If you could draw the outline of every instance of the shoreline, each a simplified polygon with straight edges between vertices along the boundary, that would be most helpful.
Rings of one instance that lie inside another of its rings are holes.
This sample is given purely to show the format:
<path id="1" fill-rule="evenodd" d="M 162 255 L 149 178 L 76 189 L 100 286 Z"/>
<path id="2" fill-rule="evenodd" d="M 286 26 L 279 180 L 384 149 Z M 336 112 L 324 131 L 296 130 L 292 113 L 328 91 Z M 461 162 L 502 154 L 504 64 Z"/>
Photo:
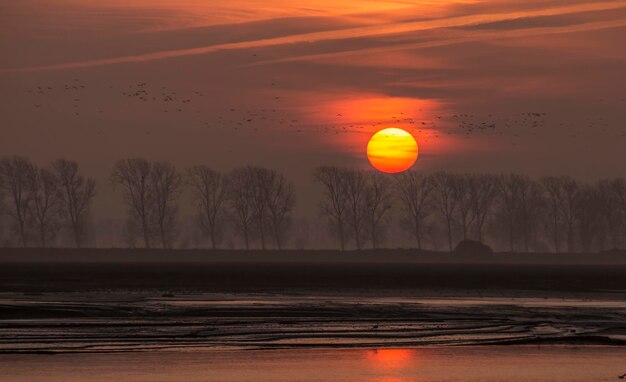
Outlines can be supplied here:
<path id="1" fill-rule="evenodd" d="M 30 297 L 0 295 L 0 306 L 5 314 L 0 323 L 0 353 L 84 353 L 144 351 L 175 349 L 182 351 L 204 348 L 259 349 L 357 348 L 402 348 L 420 346 L 446 347 L 491 345 L 496 346 L 539 345 L 557 344 L 575 346 L 607 345 L 626 347 L 626 332 L 623 325 L 626 314 L 626 304 L 619 305 L 625 298 L 609 303 L 590 304 L 590 300 L 572 299 L 568 300 L 515 298 L 485 299 L 468 298 L 371 297 L 345 295 L 341 297 L 278 295 L 274 294 L 186 295 L 167 297 L 156 295 L 89 293 L 80 294 L 66 293 Z"/>
<path id="2" fill-rule="evenodd" d="M 249 250 L 233 249 L 165 249 L 99 248 L 0 248 L 0 264 L 9 263 L 36 263 L 40 262 L 57 263 L 214 263 L 346 263 L 354 264 L 373 263 L 442 264 L 509 264 L 532 265 L 626 265 L 626 250 L 613 250 L 596 253 L 525 253 L 495 252 L 491 254 L 459 253 L 411 249 L 371 249 L 338 251 L 340 250 L 300 250 L 290 249 L 278 250 L 270 249 L 266 250 L 254 249 Z"/>
<path id="3" fill-rule="evenodd" d="M 577 293 L 626 295 L 626 265 L 571 265 L 497 264 L 359 263 L 261 262 L 214 262 L 194 263 L 110 262 L 103 263 L 79 262 L 74 263 L 62 262 L 0 263 L 0 293 L 42 293 L 112 291 L 160 291 L 164 293 L 183 294 L 208 292 L 215 293 L 238 293 L 347 294 L 401 294 L 440 291 L 479 295 L 483 292 L 529 291 L 551 293 Z"/>
<path id="4" fill-rule="evenodd" d="M 512 346 L 562 344 L 572 347 L 606 345 L 622 348 L 626 347 L 626 264 L 587 264 L 461 263 L 457 255 L 450 255 L 447 263 L 429 263 L 422 254 L 381 252 L 368 255 L 394 261 L 384 262 L 361 257 L 362 253 L 323 252 L 313 261 L 300 253 L 298 261 L 284 261 L 294 253 L 253 252 L 225 253 L 206 255 L 207 251 L 193 251 L 178 261 L 160 261 L 163 255 L 173 260 L 178 251 L 148 251 L 30 250 L 32 261 L 16 262 L 0 261 L 0 353 L 90 353 L 124 351 L 147 352 L 174 348 L 183 351 L 212 348 L 255 349 L 358 348 L 454 347 L 466 345 Z M 35 261 L 38 257 L 52 252 L 61 257 L 55 261 Z M 345 261 L 329 262 L 329 258 L 339 254 Z M 82 255 L 81 261 L 68 261 Z"/>

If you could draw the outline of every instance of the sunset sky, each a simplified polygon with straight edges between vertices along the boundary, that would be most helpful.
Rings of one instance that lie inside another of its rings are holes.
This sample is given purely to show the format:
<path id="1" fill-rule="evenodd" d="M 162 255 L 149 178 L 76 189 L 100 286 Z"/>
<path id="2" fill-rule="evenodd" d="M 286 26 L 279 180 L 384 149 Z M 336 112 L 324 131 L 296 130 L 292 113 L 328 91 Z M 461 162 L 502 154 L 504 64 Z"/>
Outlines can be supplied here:
<path id="1" fill-rule="evenodd" d="M 297 183 L 300 210 L 315 211 L 309 204 L 312 168 L 322 164 L 370 167 L 364 151 L 370 136 L 384 127 L 400 127 L 412 132 L 420 147 L 416 170 L 518 172 L 531 175 L 566 174 L 585 179 L 626 174 L 623 157 L 626 143 L 626 1 L 531 0 L 447 1 L 335 0 L 109 0 L 24 0 L 0 3 L 0 153 L 24 155 L 41 164 L 60 156 L 78 160 L 85 171 L 100 183 L 95 212 L 105 216 L 112 199 L 108 177 L 115 159 L 137 156 L 171 161 L 181 168 L 202 162 L 222 171 L 247 163 L 275 168 Z"/>

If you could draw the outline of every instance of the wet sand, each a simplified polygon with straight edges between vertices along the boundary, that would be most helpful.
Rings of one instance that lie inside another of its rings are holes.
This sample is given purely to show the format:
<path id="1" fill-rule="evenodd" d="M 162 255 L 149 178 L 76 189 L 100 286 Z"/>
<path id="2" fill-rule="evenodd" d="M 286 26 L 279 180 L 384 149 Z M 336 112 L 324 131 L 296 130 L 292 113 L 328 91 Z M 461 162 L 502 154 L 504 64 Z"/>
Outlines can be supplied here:
<path id="1" fill-rule="evenodd" d="M 230 262 L 217 258 L 161 262 L 145 257 L 140 261 L 85 257 L 82 261 L 0 261 L 0 371 L 4 381 L 130 380 L 213 381 L 366 381 L 377 382 L 432 381 L 536 380 L 581 381 L 616 379 L 626 355 L 626 266 L 618 264 L 590 264 L 442 263 L 357 260 L 354 254 L 340 262 L 263 260 Z"/>
<path id="2" fill-rule="evenodd" d="M 261 349 L 343 347 L 387 347 L 542 344 L 626 345 L 626 266 L 616 265 L 442 264 L 386 263 L 357 262 L 349 263 L 284 262 L 230 263 L 206 261 L 189 263 L 182 260 L 178 263 L 66 262 L 3 263 L 0 267 L 0 353 L 73 353 L 128 352 L 202 348 Z"/>
<path id="3" fill-rule="evenodd" d="M 545 297 L 461 297 L 431 296 L 321 295 L 237 294 L 192 294 L 180 295 L 117 291 L 105 293 L 63 293 L 36 295 L 0 294 L 0 308 L 4 315 L 0 322 L 0 354 L 25 353 L 42 354 L 152 351 L 156 350 L 225 348 L 234 349 L 275 349 L 294 348 L 447 346 L 495 344 L 502 345 L 529 344 L 626 345 L 626 302 L 618 296 L 602 294 L 603 298 Z"/>
<path id="4" fill-rule="evenodd" d="M 472 347 L 377 349 L 343 349 L 257 350 L 239 351 L 218 349 L 211 351 L 146 352 L 127 354 L 11 355 L 0 355 L 0 369 L 3 381 L 58 382 L 75 381 L 128 381 L 147 382 L 160 381 L 183 382 L 209 381 L 214 382 L 324 382 L 328 381 L 357 382 L 474 382 L 497 381 L 518 382 L 541 381 L 564 382 L 617 381 L 617 376 L 626 371 L 626 348 L 605 347 L 537 346 L 492 347 Z"/>

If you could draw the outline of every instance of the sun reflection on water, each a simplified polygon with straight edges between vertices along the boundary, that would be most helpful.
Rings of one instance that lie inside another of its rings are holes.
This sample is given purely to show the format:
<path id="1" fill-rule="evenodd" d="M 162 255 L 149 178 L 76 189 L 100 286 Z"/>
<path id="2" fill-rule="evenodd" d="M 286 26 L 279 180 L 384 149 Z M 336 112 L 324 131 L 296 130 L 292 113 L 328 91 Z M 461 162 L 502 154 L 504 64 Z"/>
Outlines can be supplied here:
<path id="1" fill-rule="evenodd" d="M 389 370 L 405 368 L 415 364 L 418 360 L 418 352 L 413 349 L 377 349 L 367 351 L 366 356 L 368 363 L 372 368 L 382 370 Z"/>
<path id="2" fill-rule="evenodd" d="M 415 375 L 416 366 L 419 365 L 421 358 L 418 350 L 412 349 L 376 349 L 366 351 L 365 356 L 366 369 L 369 369 L 373 375 L 371 379 L 367 379 L 368 382 L 415 382 L 423 380 Z"/>

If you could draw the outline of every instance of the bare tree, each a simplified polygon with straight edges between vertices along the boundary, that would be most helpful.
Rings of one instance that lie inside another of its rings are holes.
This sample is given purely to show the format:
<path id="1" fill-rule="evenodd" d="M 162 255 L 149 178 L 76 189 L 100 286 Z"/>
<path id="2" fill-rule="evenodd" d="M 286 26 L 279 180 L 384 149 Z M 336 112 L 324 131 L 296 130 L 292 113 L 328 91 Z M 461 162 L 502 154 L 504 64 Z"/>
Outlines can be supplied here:
<path id="1" fill-rule="evenodd" d="M 252 166 L 248 166 L 246 169 L 250 181 L 252 196 L 252 208 L 254 212 L 254 218 L 256 222 L 256 229 L 260 239 L 262 249 L 266 249 L 265 236 L 265 227 L 268 217 L 267 206 L 268 208 L 268 198 L 271 187 L 277 174 L 270 170 L 264 168 Z"/>
<path id="2" fill-rule="evenodd" d="M 53 172 L 47 169 L 43 168 L 41 169 L 36 169 L 30 173 L 29 186 L 30 199 L 29 210 L 37 227 L 39 235 L 40 245 L 45 248 L 48 244 L 48 239 L 54 238 L 55 234 L 58 229 L 58 223 L 56 217 L 56 210 L 59 206 L 61 198 L 58 182 Z"/>
<path id="3" fill-rule="evenodd" d="M 365 219 L 367 223 L 372 245 L 375 250 L 378 246 L 382 232 L 381 224 L 387 220 L 388 214 L 392 207 L 392 203 L 393 195 L 390 181 L 391 179 L 387 176 L 377 172 L 371 172 L 366 174 L 365 205 Z"/>
<path id="4" fill-rule="evenodd" d="M 608 185 L 611 191 L 614 196 L 613 203 L 614 207 L 614 213 L 618 213 L 618 219 L 620 219 L 621 223 L 617 223 L 621 227 L 617 228 L 620 232 L 615 236 L 620 236 L 615 240 L 614 244 L 617 248 L 620 244 L 624 244 L 624 238 L 626 226 L 626 180 L 622 178 L 617 178 L 610 181 Z"/>
<path id="5" fill-rule="evenodd" d="M 62 215 L 68 222 L 77 248 L 83 244 L 85 236 L 86 220 L 89 210 L 90 204 L 95 195 L 95 181 L 90 178 L 86 178 L 78 173 L 79 169 L 78 163 L 64 159 L 57 159 L 53 164 L 53 168 L 61 189 L 61 207 Z"/>
<path id="6" fill-rule="evenodd" d="M 510 249 L 511 253 L 515 251 L 515 231 L 516 215 L 518 207 L 517 204 L 519 200 L 518 196 L 520 183 L 517 175 L 513 174 L 503 175 L 499 176 L 498 186 L 501 210 L 505 216 L 508 228 L 508 236 Z"/>
<path id="7" fill-rule="evenodd" d="M 469 179 L 469 193 L 471 201 L 471 209 L 476 230 L 477 239 L 482 242 L 483 240 L 483 228 L 491 210 L 497 195 L 497 177 L 489 174 L 479 175 L 474 174 Z"/>
<path id="8" fill-rule="evenodd" d="M 177 200 L 181 192 L 182 178 L 176 170 L 175 166 L 168 162 L 156 162 L 152 165 L 151 180 L 152 196 L 154 200 L 156 226 L 158 230 L 162 248 L 171 248 L 171 244 L 176 230 L 176 220 L 178 211 Z"/>
<path id="9" fill-rule="evenodd" d="M 528 177 L 515 174 L 502 175 L 499 180 L 498 184 L 502 210 L 507 220 L 510 251 L 515 252 L 515 239 L 518 227 L 523 243 L 524 249 L 527 253 L 530 248 L 530 243 L 539 219 L 543 204 L 543 196 L 542 189 L 538 182 Z"/>
<path id="10" fill-rule="evenodd" d="M 341 250 L 345 250 L 345 232 L 348 209 L 347 189 L 344 175 L 346 171 L 336 167 L 321 166 L 314 171 L 314 178 L 325 187 L 324 197 L 320 204 L 320 210 L 323 215 L 327 216 L 333 227 L 336 228 Z"/>
<path id="11" fill-rule="evenodd" d="M 549 217 L 552 231 L 552 239 L 555 252 L 558 253 L 560 249 L 560 241 L 559 236 L 561 219 L 561 206 L 564 191 L 562 178 L 554 177 L 545 177 L 540 180 L 546 195 L 547 212 Z"/>
<path id="12" fill-rule="evenodd" d="M 397 193 L 404 208 L 402 210 L 411 228 L 411 231 L 416 241 L 418 249 L 422 249 L 422 234 L 424 221 L 431 212 L 433 205 L 431 195 L 433 188 L 433 182 L 430 176 L 424 175 L 414 171 L 409 171 L 395 175 Z"/>
<path id="13" fill-rule="evenodd" d="M 23 247 L 27 247 L 28 243 L 28 229 L 27 222 L 29 215 L 30 195 L 29 188 L 30 180 L 36 171 L 34 166 L 27 158 L 16 156 L 3 158 L 0 162 L 0 184 L 7 193 L 10 199 L 10 206 L 8 214 L 13 220 L 15 224 L 15 229 Z"/>
<path id="14" fill-rule="evenodd" d="M 576 204 L 575 216 L 579 231 L 580 246 L 582 251 L 586 253 L 590 252 L 594 242 L 598 240 L 602 234 L 603 226 L 603 220 L 600 213 L 603 209 L 601 195 L 598 188 L 594 185 L 585 184 L 581 186 L 577 196 L 578 200 Z"/>
<path id="15" fill-rule="evenodd" d="M 349 170 L 344 170 L 344 178 L 347 200 L 347 220 L 354 234 L 356 249 L 361 249 L 361 241 L 363 238 L 366 210 L 365 205 L 366 179 L 363 171 L 351 169 Z"/>
<path id="16" fill-rule="evenodd" d="M 145 248 L 151 248 L 151 215 L 154 211 L 151 205 L 154 199 L 151 195 L 152 190 L 151 185 L 151 177 L 152 167 L 151 163 L 142 158 L 132 158 L 118 161 L 115 165 L 111 176 L 111 180 L 114 185 L 118 185 L 122 187 L 126 204 L 132 221 L 136 220 L 141 229 Z"/>
<path id="17" fill-rule="evenodd" d="M 525 176 L 515 176 L 512 180 L 518 183 L 516 188 L 517 192 L 514 196 L 518 199 L 515 203 L 516 209 L 516 215 L 519 220 L 521 233 L 525 252 L 529 252 L 531 240 L 539 218 L 541 213 L 544 201 L 541 187 L 538 182 Z"/>
<path id="18" fill-rule="evenodd" d="M 562 198 L 560 204 L 561 215 L 563 218 L 566 226 L 567 238 L 567 251 L 572 254 L 575 250 L 575 226 L 577 205 L 580 200 L 580 183 L 573 179 L 568 177 L 559 178 L 562 185 Z"/>
<path id="19" fill-rule="evenodd" d="M 228 201 L 233 215 L 235 226 L 244 238 L 245 248 L 249 250 L 253 224 L 253 219 L 255 218 L 254 201 L 254 188 L 250 174 L 247 168 L 238 168 L 229 173 Z"/>
<path id="20" fill-rule="evenodd" d="M 472 175 L 453 175 L 453 180 L 451 183 L 453 190 L 452 194 L 456 201 L 457 209 L 458 214 L 463 236 L 463 240 L 467 240 L 469 237 L 469 231 L 475 219 L 475 215 L 472 213 L 473 201 L 471 191 L 471 183 Z"/>
<path id="21" fill-rule="evenodd" d="M 607 231 L 606 233 L 609 237 L 612 248 L 620 248 L 622 243 L 622 233 L 624 228 L 625 216 L 621 207 L 620 192 L 619 193 L 621 179 L 614 179 L 612 180 L 600 180 L 596 186 L 596 191 L 598 195 L 598 209 L 600 217 L 604 222 Z M 605 242 L 603 240 L 601 246 L 603 250 Z"/>
<path id="22" fill-rule="evenodd" d="M 456 196 L 457 189 L 455 186 L 456 178 L 454 175 L 444 172 L 438 172 L 432 175 L 431 180 L 433 188 L 433 198 L 434 204 L 444 219 L 447 231 L 447 237 L 449 249 L 451 252 L 453 248 L 453 225 L 454 217 L 457 207 L 457 202 L 458 198 Z"/>
<path id="23" fill-rule="evenodd" d="M 616 197 L 617 202 L 616 203 L 616 207 L 622 211 L 622 215 L 626 218 L 626 180 L 622 178 L 618 178 L 610 181 L 610 186 L 613 192 Z"/>
<path id="24" fill-rule="evenodd" d="M 560 251 L 560 243 L 559 234 L 563 229 L 566 233 L 566 244 L 568 252 L 575 252 L 576 215 L 578 206 L 581 200 L 580 193 L 581 184 L 570 177 L 563 176 L 561 177 L 545 177 L 541 179 L 541 184 L 543 189 L 545 209 L 550 220 L 553 245 L 556 253 Z"/>
<path id="25" fill-rule="evenodd" d="M 290 214 L 295 203 L 295 195 L 292 183 L 289 182 L 281 175 L 274 173 L 271 184 L 269 186 L 267 194 L 267 208 L 269 216 L 269 221 L 277 248 L 282 250 L 283 238 L 291 220 Z"/>
<path id="26" fill-rule="evenodd" d="M 224 224 L 225 206 L 227 195 L 227 178 L 223 175 L 203 165 L 198 165 L 187 169 L 187 173 L 188 183 L 191 185 L 194 199 L 197 204 L 200 211 L 201 222 L 209 236 L 212 248 L 216 249 L 218 242 L 218 235 Z"/>

